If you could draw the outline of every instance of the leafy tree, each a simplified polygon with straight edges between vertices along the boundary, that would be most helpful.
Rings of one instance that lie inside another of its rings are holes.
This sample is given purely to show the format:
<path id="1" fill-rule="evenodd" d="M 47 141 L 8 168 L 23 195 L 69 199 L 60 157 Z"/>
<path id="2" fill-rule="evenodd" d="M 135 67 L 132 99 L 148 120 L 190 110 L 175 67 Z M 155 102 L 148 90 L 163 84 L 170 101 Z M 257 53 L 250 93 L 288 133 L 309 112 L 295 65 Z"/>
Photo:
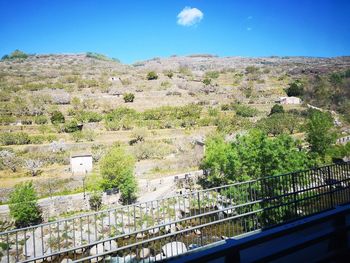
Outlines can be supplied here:
<path id="1" fill-rule="evenodd" d="M 220 137 L 209 138 L 206 143 L 206 151 L 201 168 L 210 170 L 209 176 L 203 181 L 205 186 L 216 186 L 221 184 L 248 180 L 265 176 L 276 175 L 297 170 L 304 169 L 308 166 L 308 158 L 306 152 L 299 149 L 299 142 L 287 135 L 281 135 L 274 138 L 270 138 L 262 132 L 257 130 L 252 130 L 246 135 L 238 136 L 235 141 L 231 143 L 227 143 Z"/>
<path id="2" fill-rule="evenodd" d="M 63 123 L 65 122 L 65 118 L 63 114 L 61 113 L 63 112 L 58 111 L 54 111 L 53 113 L 52 111 L 51 119 L 50 119 L 52 124 L 56 124 Z"/>
<path id="3" fill-rule="evenodd" d="M 334 125 L 333 124 L 333 119 L 329 113 L 325 113 L 317 110 L 312 110 L 310 114 L 309 119 L 306 125 L 306 139 L 310 146 L 311 152 L 312 152 L 318 155 L 322 158 L 324 158 L 328 149 L 335 143 L 336 137 L 335 133 L 333 130 Z"/>
<path id="4" fill-rule="evenodd" d="M 75 133 L 73 132 L 79 131 L 81 126 L 79 126 L 76 120 L 72 120 L 70 121 L 64 125 L 64 131 L 67 133 Z"/>
<path id="5" fill-rule="evenodd" d="M 9 55 L 4 55 L 2 58 L 2 60 L 15 59 L 24 59 L 28 58 L 28 54 L 24 53 L 24 52 L 17 49 L 14 51 Z"/>
<path id="6" fill-rule="evenodd" d="M 286 92 L 288 96 L 303 96 L 304 92 L 304 86 L 302 82 L 298 80 L 292 82 L 287 89 Z"/>
<path id="7" fill-rule="evenodd" d="M 10 215 L 14 218 L 15 222 L 18 227 L 23 227 L 39 223 L 42 221 L 41 212 L 39 207 L 37 203 L 37 197 L 36 192 L 33 186 L 32 182 L 27 182 L 16 185 L 13 191 L 10 195 L 9 204 L 10 211 Z"/>
<path id="8" fill-rule="evenodd" d="M 148 71 L 147 78 L 149 80 L 154 80 L 158 79 L 158 76 L 156 72 L 154 71 L 150 71 L 149 73 Z"/>
<path id="9" fill-rule="evenodd" d="M 277 113 L 284 113 L 284 109 L 282 105 L 278 104 L 276 104 L 271 108 L 270 115 Z"/>
<path id="10" fill-rule="evenodd" d="M 101 187 L 105 190 L 114 188 L 118 188 L 120 190 L 121 196 L 123 203 L 127 203 L 136 199 L 137 185 L 136 179 L 134 175 L 134 170 L 135 160 L 131 155 L 126 153 L 124 149 L 120 147 L 114 147 L 101 159 L 100 164 L 101 173 L 103 178 Z"/>
<path id="11" fill-rule="evenodd" d="M 134 101 L 135 95 L 132 93 L 125 93 L 123 96 L 124 101 L 125 103 L 132 102 Z"/>
<path id="12" fill-rule="evenodd" d="M 256 127 L 264 131 L 265 133 L 270 134 L 274 136 L 288 132 L 288 133 L 292 134 L 297 130 L 299 129 L 301 125 L 300 126 L 301 119 L 298 117 L 292 114 L 288 113 L 275 113 L 266 118 L 261 119 L 256 123 Z"/>

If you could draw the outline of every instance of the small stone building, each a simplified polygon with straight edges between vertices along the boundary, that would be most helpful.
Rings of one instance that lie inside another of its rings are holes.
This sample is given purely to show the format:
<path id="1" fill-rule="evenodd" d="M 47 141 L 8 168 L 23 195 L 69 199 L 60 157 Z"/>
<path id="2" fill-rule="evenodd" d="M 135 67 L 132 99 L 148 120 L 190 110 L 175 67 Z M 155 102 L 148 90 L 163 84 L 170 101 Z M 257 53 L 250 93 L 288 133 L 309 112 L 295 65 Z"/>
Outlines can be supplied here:
<path id="1" fill-rule="evenodd" d="M 278 101 L 281 104 L 301 104 L 301 99 L 297 97 L 280 97 Z"/>
<path id="2" fill-rule="evenodd" d="M 93 159 L 91 154 L 87 153 L 80 153 L 82 154 L 77 154 L 71 155 L 70 162 L 71 168 L 71 172 L 74 174 L 82 174 L 91 172 L 93 167 Z"/>

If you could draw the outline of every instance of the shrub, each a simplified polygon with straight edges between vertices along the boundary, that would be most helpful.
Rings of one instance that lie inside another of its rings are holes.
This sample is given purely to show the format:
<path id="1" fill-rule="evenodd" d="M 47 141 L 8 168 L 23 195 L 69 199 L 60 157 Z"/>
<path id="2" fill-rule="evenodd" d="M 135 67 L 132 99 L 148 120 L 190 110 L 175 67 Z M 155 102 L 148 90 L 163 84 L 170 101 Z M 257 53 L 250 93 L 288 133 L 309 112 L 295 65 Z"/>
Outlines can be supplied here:
<path id="1" fill-rule="evenodd" d="M 135 162 L 134 158 L 130 155 L 126 153 L 124 149 L 120 147 L 113 147 L 103 158 L 100 162 L 100 168 L 103 179 L 101 187 L 105 190 L 114 188 L 118 188 L 120 190 L 121 196 L 123 203 L 127 203 L 136 199 L 137 186 L 137 182 L 134 173 L 134 168 Z"/>
<path id="2" fill-rule="evenodd" d="M 52 124 L 56 124 L 63 123 L 65 122 L 65 118 L 63 114 L 61 114 L 63 113 L 59 111 L 55 111 L 51 114 L 51 118 L 50 119 Z"/>
<path id="3" fill-rule="evenodd" d="M 271 108 L 270 115 L 277 113 L 284 113 L 284 109 L 282 105 L 278 104 L 276 104 Z"/>
<path id="4" fill-rule="evenodd" d="M 40 116 L 36 116 L 34 119 L 35 124 L 41 125 L 42 124 L 46 124 L 48 122 L 47 117 L 43 115 L 38 115 Z"/>
<path id="5" fill-rule="evenodd" d="M 125 102 L 126 103 L 133 102 L 135 97 L 136 96 L 132 93 L 125 93 L 123 97 L 123 98 Z"/>
<path id="6" fill-rule="evenodd" d="M 164 73 L 167 77 L 171 79 L 173 76 L 174 75 L 172 70 L 168 70 L 164 72 Z"/>
<path id="7" fill-rule="evenodd" d="M 96 211 L 100 209 L 102 205 L 102 193 L 100 192 L 95 191 L 90 194 L 89 202 L 90 206 L 91 209 Z"/>
<path id="8" fill-rule="evenodd" d="M 26 182 L 28 183 L 23 183 L 16 185 L 13 191 L 10 195 L 9 203 L 10 213 L 18 227 L 23 227 L 31 225 L 40 223 L 42 221 L 41 212 L 37 203 L 37 195 L 32 183 L 33 182 Z"/>
<path id="9" fill-rule="evenodd" d="M 244 117 L 253 117 L 257 115 L 258 111 L 258 110 L 249 106 L 244 105 L 240 105 L 238 104 L 234 106 L 234 110 L 235 109 L 237 115 Z"/>
<path id="10" fill-rule="evenodd" d="M 4 55 L 2 58 L 2 60 L 13 59 L 24 59 L 28 58 L 28 54 L 24 53 L 24 52 L 17 49 L 14 51 L 9 55 Z"/>
<path id="11" fill-rule="evenodd" d="M 0 134 L 0 143 L 3 145 L 19 145 L 28 144 L 30 143 L 30 139 L 28 134 L 23 132 L 13 133 L 9 132 L 5 132 Z"/>
<path id="12" fill-rule="evenodd" d="M 78 124 L 76 120 L 72 120 L 70 121 L 64 125 L 64 131 L 67 133 L 72 133 L 80 130 L 80 126 Z"/>
<path id="13" fill-rule="evenodd" d="M 303 83 L 298 80 L 297 80 L 290 84 L 286 91 L 287 95 L 290 96 L 302 96 L 304 93 L 304 88 Z"/>
<path id="14" fill-rule="evenodd" d="M 76 132 L 72 132 L 71 135 L 72 139 L 76 142 L 79 142 L 83 140 L 84 136 L 85 135 L 81 132 L 83 131 L 74 131 Z"/>
<path id="15" fill-rule="evenodd" d="M 149 73 L 148 71 L 147 78 L 149 80 L 154 80 L 158 79 L 158 76 L 156 72 L 152 71 L 150 71 Z"/>
<path id="16" fill-rule="evenodd" d="M 12 152 L 7 150 L 4 150 L 0 151 L 0 163 L 4 166 L 8 168 L 13 172 L 16 172 L 18 167 L 20 164 L 20 159 Z"/>
<path id="17" fill-rule="evenodd" d="M 97 135 L 95 131 L 91 129 L 86 129 L 88 130 L 84 130 L 83 133 L 83 137 L 88 141 L 93 141 L 95 140 Z"/>
<path id="18" fill-rule="evenodd" d="M 208 86 L 209 85 L 211 84 L 211 79 L 209 78 L 205 78 L 203 81 L 204 84 Z"/>
<path id="19" fill-rule="evenodd" d="M 220 73 L 217 71 L 209 71 L 205 73 L 206 78 L 215 79 L 219 77 Z"/>
<path id="20" fill-rule="evenodd" d="M 43 162 L 38 159 L 27 159 L 29 160 L 25 160 L 24 164 L 24 168 L 26 168 L 29 172 L 32 175 L 30 176 L 35 176 L 39 174 L 40 172 L 40 168 L 42 167 L 43 163 Z"/>
<path id="21" fill-rule="evenodd" d="M 41 144 L 45 142 L 46 140 L 46 136 L 42 135 L 33 135 L 31 136 L 30 137 L 30 143 L 33 144 Z"/>

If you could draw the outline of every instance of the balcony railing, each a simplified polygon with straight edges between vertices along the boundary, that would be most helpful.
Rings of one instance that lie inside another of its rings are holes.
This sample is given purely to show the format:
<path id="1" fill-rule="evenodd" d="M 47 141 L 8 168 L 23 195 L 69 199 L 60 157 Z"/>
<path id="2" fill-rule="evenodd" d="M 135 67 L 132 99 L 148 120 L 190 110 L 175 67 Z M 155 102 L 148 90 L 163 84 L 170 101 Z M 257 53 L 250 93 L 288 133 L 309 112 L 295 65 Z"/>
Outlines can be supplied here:
<path id="1" fill-rule="evenodd" d="M 271 176 L 249 181 L 237 183 L 152 201 L 130 205 L 88 214 L 30 227 L 0 233 L 0 242 L 7 245 L 2 255 L 9 261 L 30 262 L 45 260 L 59 262 L 64 258 L 69 258 L 77 262 L 94 262 L 101 261 L 122 262 L 135 261 L 148 262 L 159 261 L 185 252 L 189 250 L 208 245 L 224 239 L 268 228 L 336 207 L 336 206 L 350 202 L 350 163 L 342 163 L 276 176 Z"/>

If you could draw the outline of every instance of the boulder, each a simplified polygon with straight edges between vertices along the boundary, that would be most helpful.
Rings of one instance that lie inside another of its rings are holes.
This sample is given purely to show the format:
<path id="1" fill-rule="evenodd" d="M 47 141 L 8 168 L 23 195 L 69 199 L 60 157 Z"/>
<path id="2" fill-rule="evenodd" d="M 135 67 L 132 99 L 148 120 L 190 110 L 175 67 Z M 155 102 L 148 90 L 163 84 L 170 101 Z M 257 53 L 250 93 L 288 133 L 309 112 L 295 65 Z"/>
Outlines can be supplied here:
<path id="1" fill-rule="evenodd" d="M 187 252 L 187 249 L 185 244 L 181 242 L 177 242 L 173 241 L 175 242 L 168 243 L 162 247 L 163 254 L 167 257 L 171 257 L 174 256 Z"/>
<path id="2" fill-rule="evenodd" d="M 70 263 L 74 262 L 70 259 L 65 258 L 65 259 L 62 260 L 61 263 Z"/>
<path id="3" fill-rule="evenodd" d="M 101 243 L 99 244 L 98 244 L 90 248 L 89 255 L 91 256 L 95 256 L 104 252 L 104 247 L 102 243 Z M 100 257 L 95 257 L 90 260 L 90 262 L 95 263 L 100 261 L 104 258 Z"/>
<path id="4" fill-rule="evenodd" d="M 150 257 L 151 253 L 150 249 L 148 248 L 142 248 L 139 253 L 139 257 L 140 259 L 144 259 Z"/>

